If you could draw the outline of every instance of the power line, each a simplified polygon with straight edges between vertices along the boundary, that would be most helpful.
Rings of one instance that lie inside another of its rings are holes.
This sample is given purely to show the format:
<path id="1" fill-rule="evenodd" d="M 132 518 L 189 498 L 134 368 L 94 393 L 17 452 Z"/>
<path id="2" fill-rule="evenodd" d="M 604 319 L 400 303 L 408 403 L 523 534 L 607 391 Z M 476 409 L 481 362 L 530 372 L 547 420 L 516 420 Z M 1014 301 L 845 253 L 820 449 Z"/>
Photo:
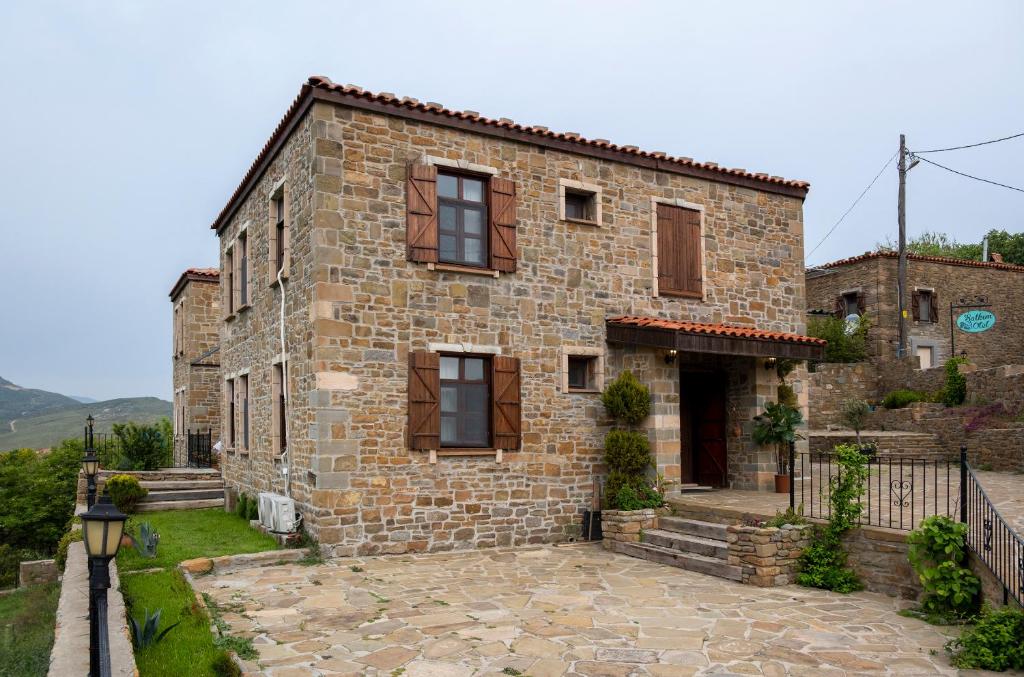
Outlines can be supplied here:
<path id="1" fill-rule="evenodd" d="M 845 219 L 847 215 L 851 212 L 871 188 L 886 169 L 898 155 L 898 150 L 887 161 L 868 185 L 825 235 L 805 257 L 808 258 L 820 247 Z"/>
<path id="2" fill-rule="evenodd" d="M 942 152 L 963 149 L 976 147 L 1000 142 L 1024 136 L 1024 132 L 992 140 L 971 144 L 959 146 L 921 151 L 916 151 L 916 154 Z"/>
<path id="3" fill-rule="evenodd" d="M 915 152 L 914 154 L 915 158 L 953 173 L 961 176 L 994 185 L 1010 189 L 1016 191 L 1024 193 L 1024 189 L 997 182 L 974 176 L 961 172 L 924 158 L 917 158 Z"/>

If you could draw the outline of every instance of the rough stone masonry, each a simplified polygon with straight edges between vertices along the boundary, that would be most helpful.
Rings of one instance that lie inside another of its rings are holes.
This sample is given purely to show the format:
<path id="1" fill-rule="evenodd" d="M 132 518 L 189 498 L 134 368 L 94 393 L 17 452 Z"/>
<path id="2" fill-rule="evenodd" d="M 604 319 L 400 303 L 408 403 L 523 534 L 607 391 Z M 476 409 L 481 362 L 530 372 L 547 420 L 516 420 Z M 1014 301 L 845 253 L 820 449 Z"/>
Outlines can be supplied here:
<path id="1" fill-rule="evenodd" d="M 640 165 L 631 152 L 585 153 L 492 134 L 483 123 L 396 102 L 378 107 L 381 98 L 306 87 L 215 225 L 220 239 L 223 300 L 228 257 L 247 250 L 249 302 L 224 316 L 220 331 L 223 397 L 243 377 L 248 381 L 249 446 L 227 448 L 223 464 L 227 485 L 242 492 L 290 492 L 311 533 L 337 555 L 420 552 L 560 541 L 579 533 L 581 512 L 591 505 L 595 480 L 603 476 L 602 440 L 609 427 L 597 392 L 566 392 L 562 385 L 565 354 L 599 355 L 606 380 L 629 368 L 652 388 L 653 409 L 647 423 L 659 471 L 669 478 L 680 476 L 679 368 L 660 350 L 606 345 L 605 318 L 625 313 L 800 333 L 804 330 L 803 193 L 765 175 L 730 174 L 715 167 L 687 172 Z M 497 452 L 452 456 L 409 449 L 407 442 L 408 353 L 466 344 L 472 350 L 517 357 L 521 364 L 521 447 Z M 407 260 L 406 181 L 410 162 L 457 168 L 515 182 L 516 272 L 458 270 Z M 775 393 L 776 377 L 754 357 L 680 355 L 678 361 L 728 374 L 728 480 L 736 487 L 767 487 L 774 469 L 773 453 L 751 443 L 751 419 Z M 689 298 L 656 294 L 652 215 L 656 199 L 697 205 L 702 211 L 703 297 Z M 596 189 L 601 221 L 589 224 L 561 218 L 565 181 Z M 269 271 L 276 198 L 283 194 L 288 221 L 288 278 L 281 286 Z M 273 370 L 287 361 L 287 457 L 274 452 Z M 279 319 L 283 302 L 286 350 L 281 351 Z"/>

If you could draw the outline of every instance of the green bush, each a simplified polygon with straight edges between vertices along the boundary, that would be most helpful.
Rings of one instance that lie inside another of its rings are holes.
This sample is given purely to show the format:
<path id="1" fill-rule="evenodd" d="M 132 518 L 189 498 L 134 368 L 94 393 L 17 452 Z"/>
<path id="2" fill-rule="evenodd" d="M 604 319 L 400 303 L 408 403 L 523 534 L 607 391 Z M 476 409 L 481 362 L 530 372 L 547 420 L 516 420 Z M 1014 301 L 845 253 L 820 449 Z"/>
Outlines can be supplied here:
<path id="1" fill-rule="evenodd" d="M 777 387 L 777 399 L 779 403 L 794 408 L 798 406 L 798 399 L 795 390 L 789 384 L 781 383 Z"/>
<path id="2" fill-rule="evenodd" d="M 882 406 L 887 409 L 899 409 L 904 408 L 910 404 L 916 402 L 926 402 L 931 399 L 929 395 L 923 392 L 905 389 L 899 389 L 889 393 L 882 399 Z"/>
<path id="3" fill-rule="evenodd" d="M 987 609 L 979 616 L 975 625 L 965 630 L 960 636 L 949 641 L 946 645 L 946 650 L 950 653 L 952 665 L 964 669 L 977 669 L 999 671 L 1024 669 L 1024 612 L 1007 608 L 998 611 Z"/>
<path id="4" fill-rule="evenodd" d="M 138 502 L 148 494 L 148 490 L 142 487 L 136 477 L 122 474 L 109 477 L 105 484 L 105 493 L 110 496 L 111 500 L 118 509 L 126 514 L 134 513 Z"/>
<path id="5" fill-rule="evenodd" d="M 625 371 L 607 386 L 601 396 L 602 402 L 610 416 L 629 425 L 634 425 L 640 422 L 650 414 L 650 390 L 638 381 L 630 371 Z"/>
<path id="6" fill-rule="evenodd" d="M 82 541 L 83 537 L 83 533 L 82 529 L 71 529 L 64 534 L 59 541 L 55 557 L 55 561 L 60 571 L 64 570 L 66 564 L 68 549 L 71 543 L 75 542 Z"/>
<path id="7" fill-rule="evenodd" d="M 798 563 L 797 583 L 808 587 L 821 588 L 846 593 L 861 589 L 861 584 L 856 575 L 847 565 L 847 555 L 842 547 L 841 536 L 856 527 L 864 507 L 860 500 L 868 475 L 866 460 L 858 445 L 837 445 L 833 452 L 833 458 L 839 467 L 839 472 L 829 478 L 829 501 L 831 513 L 828 525 L 816 535 L 811 545 L 801 554 Z"/>
<path id="8" fill-rule="evenodd" d="M 831 316 L 811 318 L 808 323 L 807 334 L 813 337 L 825 339 L 828 343 L 825 349 L 825 362 L 831 363 L 836 362 L 840 363 L 859 362 L 865 360 L 867 356 L 867 335 L 870 324 L 869 318 L 865 315 L 861 315 L 859 325 L 852 333 L 848 334 L 845 319 Z"/>
<path id="9" fill-rule="evenodd" d="M 636 510 L 656 508 L 663 506 L 663 497 L 652 487 L 645 483 L 637 485 L 626 483 L 621 485 L 613 496 L 612 502 L 618 510 Z"/>
<path id="10" fill-rule="evenodd" d="M 243 519 L 251 521 L 258 519 L 258 499 L 254 498 L 243 492 L 240 492 L 236 503 L 235 510 L 236 514 Z"/>
<path id="11" fill-rule="evenodd" d="M 19 572 L 19 566 L 21 562 L 41 559 L 45 559 L 47 555 L 35 550 L 15 548 L 7 544 L 0 544 L 0 589 L 14 587 L 17 583 Z"/>
<path id="12" fill-rule="evenodd" d="M 959 365 L 966 363 L 968 359 L 961 357 L 954 357 L 947 360 L 945 364 L 945 383 L 943 388 L 940 392 L 940 399 L 946 406 L 951 407 L 959 406 L 965 401 L 967 393 L 967 386 L 966 377 L 959 370 Z"/>
<path id="13" fill-rule="evenodd" d="M 169 434 L 167 425 L 162 421 L 156 424 L 116 423 L 111 428 L 119 443 L 121 457 L 117 463 L 117 470 L 155 470 L 170 464 L 173 446 L 173 436 Z"/>
<path id="14" fill-rule="evenodd" d="M 649 440 L 646 434 L 637 431 L 617 430 L 611 430 L 605 438 L 605 447 L 604 460 L 610 471 L 617 471 L 628 474 L 641 475 L 652 465 L 652 460 Z"/>
<path id="15" fill-rule="evenodd" d="M 932 516 L 923 520 L 917 529 L 908 536 L 909 549 L 908 554 L 911 564 L 918 575 L 925 592 L 922 602 L 922 612 L 942 622 L 968 617 L 977 611 L 980 591 L 980 580 L 964 565 L 967 555 L 966 538 L 968 526 L 945 516 Z"/>
<path id="16" fill-rule="evenodd" d="M 796 526 L 806 524 L 807 521 L 803 514 L 803 503 L 796 508 L 788 507 L 785 512 L 776 510 L 776 515 L 765 523 L 764 526 L 769 527 L 780 528 L 787 525 L 792 525 Z"/>
<path id="17" fill-rule="evenodd" d="M 755 424 L 752 434 L 753 440 L 759 445 L 772 445 L 776 446 L 777 474 L 782 475 L 788 474 L 788 444 L 796 440 L 796 428 L 802 421 L 802 413 L 797 409 L 783 403 L 768 402 L 763 413 L 753 417 Z"/>

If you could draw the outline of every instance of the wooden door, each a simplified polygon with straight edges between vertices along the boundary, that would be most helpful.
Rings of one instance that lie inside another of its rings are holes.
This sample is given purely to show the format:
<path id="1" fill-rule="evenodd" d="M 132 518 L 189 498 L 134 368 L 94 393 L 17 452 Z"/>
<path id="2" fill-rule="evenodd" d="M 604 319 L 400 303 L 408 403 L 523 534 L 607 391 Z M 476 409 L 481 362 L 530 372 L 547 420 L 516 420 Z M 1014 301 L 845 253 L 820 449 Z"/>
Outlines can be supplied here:
<path id="1" fill-rule="evenodd" d="M 681 460 L 682 482 L 691 481 L 705 486 L 724 487 L 727 482 L 727 425 L 726 382 L 725 375 L 718 373 L 683 373 L 680 378 L 684 397 L 681 398 Z"/>

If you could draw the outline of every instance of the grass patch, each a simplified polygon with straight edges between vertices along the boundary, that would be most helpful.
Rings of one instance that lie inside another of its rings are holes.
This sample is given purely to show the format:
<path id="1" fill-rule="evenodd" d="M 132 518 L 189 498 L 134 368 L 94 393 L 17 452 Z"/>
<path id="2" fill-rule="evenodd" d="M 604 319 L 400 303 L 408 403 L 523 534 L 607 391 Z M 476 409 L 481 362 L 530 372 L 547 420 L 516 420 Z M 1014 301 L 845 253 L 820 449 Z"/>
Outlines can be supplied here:
<path id="1" fill-rule="evenodd" d="M 278 549 L 278 544 L 273 538 L 250 527 L 248 522 L 219 508 L 198 510 L 179 510 L 143 513 L 134 517 L 133 522 L 138 523 L 148 520 L 160 535 L 160 541 L 155 559 L 142 558 L 133 548 L 123 548 L 118 555 L 118 566 L 121 571 L 130 571 L 157 567 L 166 568 L 175 566 L 182 561 L 195 558 L 268 551 Z"/>
<path id="2" fill-rule="evenodd" d="M 45 676 L 48 672 L 50 651 L 53 645 L 55 617 L 60 591 L 59 583 L 53 583 L 24 589 L 0 597 L 0 677 L 28 677 Z"/>
<path id="3" fill-rule="evenodd" d="M 205 611 L 196 601 L 192 590 L 179 571 L 173 569 L 154 573 L 121 577 L 121 589 L 125 596 L 129 614 L 139 619 L 147 608 L 151 613 L 162 608 L 161 629 L 176 622 L 181 621 L 161 642 L 143 649 L 136 649 L 135 656 L 140 675 L 156 677 L 186 675 L 198 677 L 216 677 L 213 666 L 223 651 L 215 645 L 214 638 L 210 631 L 210 621 Z"/>

